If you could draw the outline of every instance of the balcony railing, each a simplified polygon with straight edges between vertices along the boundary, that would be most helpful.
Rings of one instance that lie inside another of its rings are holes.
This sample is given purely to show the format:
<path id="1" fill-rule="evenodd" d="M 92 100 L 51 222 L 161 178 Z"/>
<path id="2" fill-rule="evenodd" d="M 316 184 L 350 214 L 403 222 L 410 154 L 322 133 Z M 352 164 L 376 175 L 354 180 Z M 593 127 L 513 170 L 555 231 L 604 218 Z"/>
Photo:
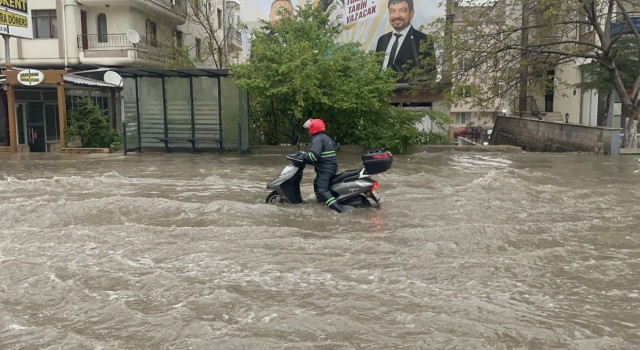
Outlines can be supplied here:
<path id="1" fill-rule="evenodd" d="M 187 0 L 151 0 L 151 2 L 157 3 L 161 5 L 169 8 L 179 12 L 180 14 L 185 15 L 186 15 L 187 11 Z"/>
<path id="2" fill-rule="evenodd" d="M 97 51 L 104 50 L 136 50 L 138 58 L 144 58 L 156 61 L 160 61 L 171 60 L 177 52 L 173 46 L 164 44 L 156 40 L 151 40 L 145 36 L 141 37 L 139 42 L 135 45 L 127 39 L 126 33 L 121 34 L 109 34 L 105 35 L 93 34 L 78 35 L 77 40 L 78 48 L 82 50 L 93 50 Z"/>
<path id="3" fill-rule="evenodd" d="M 77 36 L 77 42 L 78 48 L 85 50 L 92 50 L 101 49 L 108 50 L 128 48 L 135 48 L 150 51 L 155 51 L 170 50 L 171 46 L 160 43 L 156 40 L 151 40 L 143 36 L 138 43 L 134 45 L 131 41 L 128 40 L 127 35 L 123 33 L 117 34 L 108 34 L 104 35 L 98 34 L 82 34 Z"/>
<path id="4" fill-rule="evenodd" d="M 134 47 L 133 43 L 128 40 L 126 34 L 122 33 L 123 34 L 82 34 L 77 36 L 77 40 L 78 48 L 85 49 L 108 49 Z"/>

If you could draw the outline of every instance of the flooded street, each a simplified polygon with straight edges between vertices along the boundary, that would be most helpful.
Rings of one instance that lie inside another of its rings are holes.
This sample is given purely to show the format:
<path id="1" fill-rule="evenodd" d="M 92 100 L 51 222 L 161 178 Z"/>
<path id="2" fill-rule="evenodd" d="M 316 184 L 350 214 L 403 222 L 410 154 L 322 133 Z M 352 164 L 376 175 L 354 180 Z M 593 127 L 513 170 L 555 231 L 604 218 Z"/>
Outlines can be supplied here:
<path id="1" fill-rule="evenodd" d="M 287 163 L 282 155 L 157 154 L 110 155 L 0 154 L 0 349 L 529 349 L 635 349 L 640 348 L 640 162 L 637 156 L 600 156 L 585 154 L 518 154 L 445 152 L 396 156 L 391 171 L 373 176 L 380 182 L 381 210 L 355 209 L 341 215 L 311 201 L 313 169 L 306 169 L 302 192 L 308 205 L 265 205 L 266 183 L 276 177 Z M 359 155 L 339 154 L 340 171 L 359 167 Z"/>

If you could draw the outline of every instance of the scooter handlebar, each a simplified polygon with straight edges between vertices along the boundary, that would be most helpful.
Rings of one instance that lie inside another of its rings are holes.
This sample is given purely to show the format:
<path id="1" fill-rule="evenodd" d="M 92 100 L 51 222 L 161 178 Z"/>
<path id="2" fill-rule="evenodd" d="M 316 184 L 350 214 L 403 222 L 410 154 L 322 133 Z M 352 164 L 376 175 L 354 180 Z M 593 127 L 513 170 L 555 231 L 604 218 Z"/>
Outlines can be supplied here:
<path id="1" fill-rule="evenodd" d="M 304 164 L 304 158 L 303 160 L 304 154 L 304 152 L 300 151 L 300 152 L 289 154 L 285 157 L 293 163 L 296 164 Z"/>

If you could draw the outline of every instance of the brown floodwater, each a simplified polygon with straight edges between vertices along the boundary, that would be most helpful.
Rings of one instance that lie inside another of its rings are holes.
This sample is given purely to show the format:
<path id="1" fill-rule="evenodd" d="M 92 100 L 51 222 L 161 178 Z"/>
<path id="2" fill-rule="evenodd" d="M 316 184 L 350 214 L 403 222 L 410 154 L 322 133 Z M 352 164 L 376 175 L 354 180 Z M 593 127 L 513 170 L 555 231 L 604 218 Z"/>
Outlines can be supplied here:
<path id="1" fill-rule="evenodd" d="M 312 202 L 312 169 L 306 170 L 302 189 L 307 205 L 266 205 L 266 183 L 277 176 L 287 162 L 282 155 L 225 156 L 217 154 L 152 153 L 125 155 L 0 154 L 0 349 L 638 349 L 640 345 L 640 162 L 637 156 L 608 157 L 585 154 L 515 154 L 443 152 L 396 156 L 392 169 L 376 176 L 383 201 L 381 210 L 356 209 L 340 215 Z M 358 155 L 339 154 L 341 170 L 359 167 Z"/>

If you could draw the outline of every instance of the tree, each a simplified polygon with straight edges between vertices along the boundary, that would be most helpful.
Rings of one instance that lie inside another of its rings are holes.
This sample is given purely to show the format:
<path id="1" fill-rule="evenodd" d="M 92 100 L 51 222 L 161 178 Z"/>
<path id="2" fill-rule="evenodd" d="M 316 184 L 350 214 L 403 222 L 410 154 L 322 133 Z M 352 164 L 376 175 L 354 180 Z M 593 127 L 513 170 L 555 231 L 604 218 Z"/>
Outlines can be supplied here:
<path id="1" fill-rule="evenodd" d="M 583 66 L 583 72 L 587 80 L 578 84 L 577 87 L 587 90 L 596 90 L 601 94 L 606 95 L 605 111 L 609 111 L 613 96 L 612 92 L 615 91 L 615 86 L 610 77 L 608 70 L 596 62 L 592 62 Z M 640 64 L 638 54 L 634 49 L 633 39 L 623 34 L 622 38 L 617 45 L 620 50 L 615 58 L 616 66 L 618 67 L 622 81 L 624 86 L 632 86 L 634 80 L 640 73 Z M 598 125 L 607 126 L 607 114 L 604 114 L 598 121 Z"/>
<path id="2" fill-rule="evenodd" d="M 320 117 L 326 120 L 330 132 L 339 143 L 359 144 L 371 147 L 388 147 L 400 150 L 408 144 L 405 136 L 418 133 L 415 126 L 422 116 L 418 114 L 390 106 L 389 100 L 395 88 L 395 75 L 391 70 L 385 71 L 380 69 L 380 55 L 374 52 L 364 52 L 358 43 L 337 43 L 341 28 L 334 26 L 322 8 L 307 4 L 297 8 L 294 15 L 281 10 L 281 19 L 276 24 L 262 21 L 260 29 L 252 31 L 251 55 L 248 61 L 235 67 L 232 71 L 232 75 L 237 84 L 248 91 L 252 97 L 254 111 L 260 111 L 263 115 L 252 116 L 260 121 L 273 120 L 273 125 L 266 122 L 260 123 L 263 127 L 271 125 L 270 130 L 263 129 L 264 134 L 275 131 L 287 136 L 291 143 L 297 143 L 302 121 L 312 117 Z"/>
<path id="3" fill-rule="evenodd" d="M 237 9 L 235 3 L 224 0 L 186 0 L 188 12 L 187 21 L 188 31 L 192 37 L 190 41 L 189 48 L 193 53 L 190 58 L 195 66 L 205 66 L 213 68 L 224 68 L 228 67 L 231 54 L 239 51 L 240 47 L 235 46 L 233 39 L 238 32 L 240 25 L 237 20 Z"/>
<path id="4" fill-rule="evenodd" d="M 636 122 L 640 115 L 640 76 L 637 71 L 626 81 L 619 58 L 624 49 L 640 54 L 640 36 L 632 15 L 639 5 L 627 0 L 499 0 L 487 6 L 485 1 L 470 0 L 457 12 L 450 46 L 443 49 L 452 51 L 449 56 L 469 62 L 458 69 L 452 69 L 452 81 L 470 83 L 474 102 L 478 105 L 494 104 L 497 99 L 507 99 L 517 96 L 515 105 L 527 103 L 526 98 L 534 92 L 544 93 L 551 83 L 546 76 L 547 70 L 566 64 L 573 64 L 577 59 L 590 61 L 602 67 L 623 105 L 623 117 Z M 626 123 L 624 146 L 628 148 L 634 123 Z M 463 98 L 453 90 L 452 99 Z"/>
<path id="5" fill-rule="evenodd" d="M 121 139 L 120 133 L 116 130 L 110 129 L 107 115 L 107 111 L 102 109 L 90 98 L 82 97 L 77 100 L 74 106 L 69 112 L 67 118 L 67 126 L 65 134 L 65 142 L 68 143 L 78 136 L 83 147 L 93 148 L 94 147 L 103 147 L 101 148 L 112 147 L 115 143 L 120 143 Z"/>

